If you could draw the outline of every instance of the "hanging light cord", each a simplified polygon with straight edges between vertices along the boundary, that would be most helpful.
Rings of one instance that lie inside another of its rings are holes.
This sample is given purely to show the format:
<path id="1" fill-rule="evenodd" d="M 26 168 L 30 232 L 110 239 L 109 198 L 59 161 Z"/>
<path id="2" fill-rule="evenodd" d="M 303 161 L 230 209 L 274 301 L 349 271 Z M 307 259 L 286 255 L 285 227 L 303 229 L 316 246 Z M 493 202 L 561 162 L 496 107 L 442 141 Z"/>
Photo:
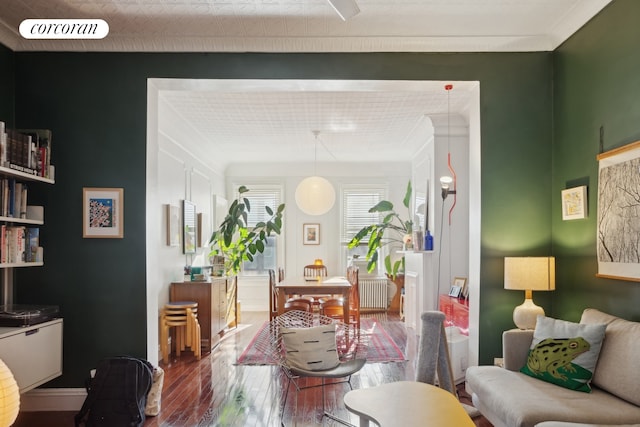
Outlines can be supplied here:
<path id="1" fill-rule="evenodd" d="M 319 132 L 317 131 L 315 131 L 315 135 L 314 154 L 314 166 L 313 175 L 316 176 L 317 176 L 317 148 L 318 136 Z"/>
<path id="2" fill-rule="evenodd" d="M 325 150 L 335 161 L 339 161 L 336 156 L 332 153 L 324 143 L 323 140 L 319 140 L 319 136 L 320 132 L 321 131 L 315 130 L 311 132 L 315 135 L 314 154 L 314 166 L 313 175 L 317 177 L 317 153 L 318 141 L 319 141 L 321 145 Z"/>
<path id="3" fill-rule="evenodd" d="M 441 271 L 442 249 L 442 245 L 443 237 L 442 239 L 444 228 L 444 205 L 441 211 L 440 234 L 438 253 L 438 277 L 437 275 L 438 281 L 438 294 L 440 293 L 441 285 L 440 287 L 441 279 Z"/>

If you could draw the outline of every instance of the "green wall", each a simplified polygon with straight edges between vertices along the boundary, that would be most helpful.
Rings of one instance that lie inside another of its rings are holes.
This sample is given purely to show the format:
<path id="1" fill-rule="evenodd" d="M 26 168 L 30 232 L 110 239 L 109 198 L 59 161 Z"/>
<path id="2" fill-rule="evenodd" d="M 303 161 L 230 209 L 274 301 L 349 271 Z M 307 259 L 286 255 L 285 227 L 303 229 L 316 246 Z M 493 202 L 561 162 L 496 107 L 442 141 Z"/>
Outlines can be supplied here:
<path id="1" fill-rule="evenodd" d="M 598 164 L 596 156 L 600 151 L 600 128 L 603 127 L 603 150 L 607 151 L 640 139 L 640 32 L 637 19 L 640 15 L 640 2 L 633 0 L 617 0 L 589 23 L 587 28 L 579 32 L 554 52 L 554 157 L 552 198 L 553 251 L 557 258 L 557 289 L 554 293 L 553 313 L 571 320 L 578 320 L 583 307 L 590 306 L 631 319 L 640 320 L 640 284 L 634 282 L 597 278 L 596 238 L 597 214 Z M 588 185 L 589 217 L 583 220 L 562 221 L 560 191 L 578 185 Z"/>
<path id="2" fill-rule="evenodd" d="M 78 387 L 99 358 L 122 353 L 145 355 L 145 197 L 146 79 L 153 77 L 208 78 L 474 80 L 480 81 L 482 156 L 482 261 L 480 347 L 481 363 L 489 363 L 500 351 L 501 330 L 511 327 L 511 311 L 523 296 L 502 290 L 502 257 L 515 251 L 548 253 L 551 245 L 550 225 L 551 147 L 551 53 L 471 54 L 137 54 L 93 53 L 16 53 L 16 120 L 19 127 L 45 127 L 53 129 L 54 161 L 56 168 L 56 184 L 41 194 L 46 205 L 45 248 L 45 268 L 19 272 L 29 283 L 19 283 L 19 302 L 60 303 L 65 318 L 64 376 L 47 384 L 53 387 Z M 125 238 L 121 240 L 81 238 L 82 186 L 125 187 Z M 42 64 L 49 64 L 45 73 Z"/>
<path id="3" fill-rule="evenodd" d="M 0 121 L 3 121 L 7 127 L 13 127 L 14 121 L 14 53 L 4 46 L 0 44 Z"/>

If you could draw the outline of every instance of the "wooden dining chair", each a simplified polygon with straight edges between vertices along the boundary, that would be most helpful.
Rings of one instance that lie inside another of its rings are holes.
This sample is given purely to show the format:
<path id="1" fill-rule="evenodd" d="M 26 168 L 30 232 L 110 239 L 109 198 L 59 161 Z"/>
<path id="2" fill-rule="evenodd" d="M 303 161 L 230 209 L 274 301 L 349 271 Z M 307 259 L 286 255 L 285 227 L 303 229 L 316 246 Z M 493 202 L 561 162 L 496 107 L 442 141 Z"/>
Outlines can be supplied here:
<path id="1" fill-rule="evenodd" d="M 347 278 L 351 285 L 351 288 L 349 298 L 349 311 L 350 319 L 353 319 L 353 322 L 359 330 L 360 326 L 360 305 L 359 282 L 359 267 L 355 266 L 349 266 L 347 269 Z"/>
<path id="2" fill-rule="evenodd" d="M 273 320 L 278 314 L 278 309 L 277 305 L 278 297 L 276 287 L 275 289 L 276 283 L 276 277 L 275 270 L 269 268 L 268 272 L 269 276 L 269 312 L 270 320 Z"/>
<path id="3" fill-rule="evenodd" d="M 351 285 L 349 300 L 349 322 L 354 325 L 359 329 L 360 327 L 360 305 L 359 290 L 358 267 L 350 266 L 347 270 L 347 278 Z M 320 314 L 336 319 L 344 319 L 344 303 L 342 298 L 337 298 L 328 298 L 320 303 Z"/>
<path id="4" fill-rule="evenodd" d="M 285 276 L 285 270 L 283 267 L 279 267 L 278 270 L 278 282 L 280 282 L 284 280 Z"/>
<path id="5" fill-rule="evenodd" d="M 338 298 L 329 298 L 320 302 L 320 314 L 324 316 L 329 317 L 340 320 L 344 319 L 343 308 L 343 303 L 342 299 Z"/>
<path id="6" fill-rule="evenodd" d="M 328 277 L 328 272 L 326 265 L 320 265 L 312 264 L 304 266 L 303 274 L 305 278 L 316 277 Z M 329 299 L 333 297 L 332 295 L 317 295 L 315 296 L 303 295 L 300 297 L 306 298 L 311 300 L 314 308 L 319 309 L 322 302 Z"/>
<path id="7" fill-rule="evenodd" d="M 295 310 L 303 311 L 308 312 L 312 312 L 312 302 L 305 298 L 290 298 L 285 304 L 284 308 L 284 312 L 287 312 Z"/>
<path id="8" fill-rule="evenodd" d="M 328 271 L 326 266 L 324 265 L 317 265 L 313 264 L 311 265 L 306 265 L 304 268 L 303 273 L 304 277 L 324 277 L 328 276 Z"/>

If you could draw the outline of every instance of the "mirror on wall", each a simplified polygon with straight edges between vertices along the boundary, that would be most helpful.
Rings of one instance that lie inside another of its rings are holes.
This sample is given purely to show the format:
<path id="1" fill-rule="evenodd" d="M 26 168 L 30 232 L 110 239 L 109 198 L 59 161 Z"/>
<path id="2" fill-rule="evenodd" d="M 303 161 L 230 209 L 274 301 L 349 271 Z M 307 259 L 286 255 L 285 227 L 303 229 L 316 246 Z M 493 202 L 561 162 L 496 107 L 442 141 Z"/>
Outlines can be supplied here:
<path id="1" fill-rule="evenodd" d="M 213 222 L 214 230 L 217 230 L 221 224 L 224 220 L 227 214 L 228 203 L 225 197 L 217 195 L 213 195 L 213 211 L 214 215 Z"/>
<path id="2" fill-rule="evenodd" d="M 197 226 L 196 207 L 194 203 L 190 201 L 184 200 L 183 203 L 183 253 L 188 254 L 192 254 L 196 252 L 197 234 Z"/>

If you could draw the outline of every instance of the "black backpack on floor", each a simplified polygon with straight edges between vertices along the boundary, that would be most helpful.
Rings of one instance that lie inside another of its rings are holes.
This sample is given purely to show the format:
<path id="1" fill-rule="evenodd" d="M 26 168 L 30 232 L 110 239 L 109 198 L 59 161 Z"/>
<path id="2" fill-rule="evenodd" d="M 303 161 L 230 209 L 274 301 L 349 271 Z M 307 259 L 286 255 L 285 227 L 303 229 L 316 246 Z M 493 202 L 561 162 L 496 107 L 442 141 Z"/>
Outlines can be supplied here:
<path id="1" fill-rule="evenodd" d="M 143 426 L 145 419 L 145 409 L 148 393 L 151 387 L 153 367 L 148 361 L 132 357 L 122 356 L 100 360 L 98 364 L 94 377 L 89 379 L 87 385 L 87 396 L 80 411 L 75 416 L 75 423 L 76 427 L 84 426 L 89 427 L 101 426 L 106 427 L 134 427 Z"/>

